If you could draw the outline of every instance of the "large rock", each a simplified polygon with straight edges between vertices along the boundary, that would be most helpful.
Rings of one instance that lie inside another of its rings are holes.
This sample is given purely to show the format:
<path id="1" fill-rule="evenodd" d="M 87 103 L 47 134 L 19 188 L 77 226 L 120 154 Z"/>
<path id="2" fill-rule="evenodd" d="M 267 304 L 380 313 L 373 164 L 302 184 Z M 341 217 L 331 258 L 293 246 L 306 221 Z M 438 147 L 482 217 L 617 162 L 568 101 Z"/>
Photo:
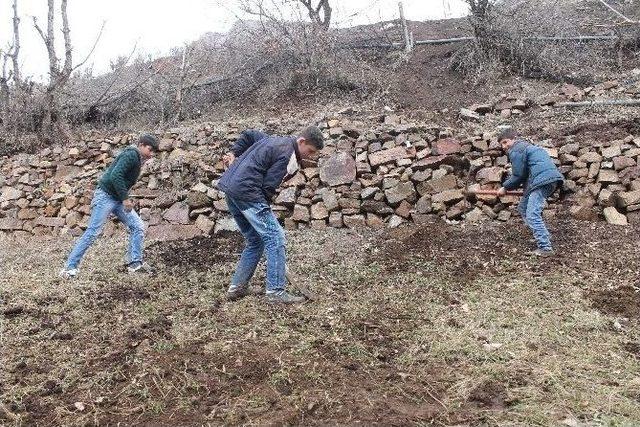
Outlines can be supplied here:
<path id="1" fill-rule="evenodd" d="M 609 169 L 600 169 L 598 176 L 598 182 L 605 183 L 618 183 L 620 180 L 618 175 L 616 171 Z"/>
<path id="2" fill-rule="evenodd" d="M 624 226 L 628 225 L 627 217 L 619 212 L 613 207 L 606 207 L 603 211 L 606 221 L 611 224 L 616 225 Z"/>
<path id="3" fill-rule="evenodd" d="M 0 230 L 6 231 L 21 230 L 23 227 L 23 222 L 15 218 L 0 218 Z"/>
<path id="4" fill-rule="evenodd" d="M 413 183 L 409 181 L 409 182 L 400 183 L 400 184 L 392 188 L 390 188 L 385 191 L 385 195 L 389 203 L 394 204 L 401 202 L 403 200 L 415 198 L 415 189 Z"/>
<path id="5" fill-rule="evenodd" d="M 311 218 L 315 220 L 328 218 L 329 216 L 329 212 L 321 201 L 311 206 Z"/>
<path id="6" fill-rule="evenodd" d="M 320 169 L 319 173 L 321 181 L 330 186 L 336 186 L 346 184 L 350 184 L 356 179 L 356 162 L 350 153 L 344 152 L 338 152 L 330 156 L 320 163 L 319 167 Z"/>
<path id="7" fill-rule="evenodd" d="M 457 188 L 457 178 L 453 175 L 449 174 L 439 178 L 434 179 L 418 184 L 418 191 L 421 195 L 439 193 L 447 190 L 451 190 Z"/>
<path id="8" fill-rule="evenodd" d="M 615 198 L 616 200 L 616 205 L 621 208 L 626 208 L 632 205 L 640 204 L 640 190 L 636 190 L 638 191 L 621 192 L 617 194 Z"/>
<path id="9" fill-rule="evenodd" d="M 195 191 L 188 194 L 186 201 L 187 205 L 192 209 L 197 209 L 205 207 L 211 206 L 211 199 L 204 193 Z"/>
<path id="10" fill-rule="evenodd" d="M 291 217 L 294 221 L 299 222 L 309 222 L 310 218 L 309 210 L 306 206 L 300 205 L 295 205 L 294 208 L 293 213 Z"/>
<path id="11" fill-rule="evenodd" d="M 462 191 L 463 190 L 455 189 L 453 190 L 449 190 L 436 194 L 432 198 L 432 202 L 439 203 L 452 204 L 464 199 L 464 195 Z"/>
<path id="12" fill-rule="evenodd" d="M 181 202 L 177 202 L 170 207 L 163 215 L 163 218 L 167 221 L 172 224 L 189 224 L 189 209 L 187 205 Z"/>
<path id="13" fill-rule="evenodd" d="M 478 171 L 476 175 L 476 180 L 482 183 L 497 183 L 501 182 L 503 173 L 503 169 L 499 167 L 487 167 Z"/>
<path id="14" fill-rule="evenodd" d="M 232 232 L 239 231 L 238 226 L 233 217 L 223 217 L 217 219 L 214 229 L 214 234 L 217 234 L 221 232 Z"/>
<path id="15" fill-rule="evenodd" d="M 66 224 L 65 219 L 66 218 L 56 217 L 46 217 L 40 216 L 42 217 L 38 217 L 35 221 L 35 225 L 39 225 L 49 227 L 62 227 Z"/>
<path id="16" fill-rule="evenodd" d="M 435 154 L 440 155 L 446 155 L 460 153 L 461 151 L 461 145 L 456 139 L 452 138 L 439 139 L 441 140 L 436 141 L 435 146 Z"/>
<path id="17" fill-rule="evenodd" d="M 369 162 L 372 166 L 376 166 L 395 161 L 400 159 L 413 158 L 415 155 L 415 150 L 408 149 L 401 146 L 379 151 L 369 154 Z"/>
<path id="18" fill-rule="evenodd" d="M 476 112 L 466 108 L 461 108 L 459 113 L 459 117 L 463 120 L 478 122 L 479 122 L 481 118 L 480 114 Z"/>
<path id="19" fill-rule="evenodd" d="M 156 240 L 165 241 L 172 240 L 189 239 L 197 236 L 201 234 L 201 230 L 194 225 L 159 224 L 159 225 L 149 226 L 146 237 L 151 240 Z"/>
<path id="20" fill-rule="evenodd" d="M 199 215 L 195 222 L 195 226 L 204 234 L 207 235 L 211 234 L 214 229 L 215 225 L 214 221 L 211 220 L 208 216 L 204 215 Z"/>
<path id="21" fill-rule="evenodd" d="M 288 187 L 283 189 L 277 197 L 275 201 L 276 204 L 285 205 L 283 206 L 291 207 L 295 204 L 296 198 L 296 187 Z"/>
<path id="22" fill-rule="evenodd" d="M 21 198 L 23 194 L 23 192 L 15 188 L 7 186 L 3 188 L 1 193 L 0 194 L 0 202 L 3 201 L 9 201 L 16 200 Z"/>
<path id="23" fill-rule="evenodd" d="M 362 228 L 366 227 L 366 219 L 364 215 L 346 215 L 344 216 L 343 217 L 343 222 L 346 227 L 351 228 Z"/>

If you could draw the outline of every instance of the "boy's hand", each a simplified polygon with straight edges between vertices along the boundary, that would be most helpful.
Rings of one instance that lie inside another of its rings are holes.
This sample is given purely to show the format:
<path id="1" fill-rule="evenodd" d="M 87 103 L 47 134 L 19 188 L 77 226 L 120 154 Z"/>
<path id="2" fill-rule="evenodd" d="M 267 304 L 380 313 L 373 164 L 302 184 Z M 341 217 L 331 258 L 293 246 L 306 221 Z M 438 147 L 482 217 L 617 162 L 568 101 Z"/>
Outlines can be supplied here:
<path id="1" fill-rule="evenodd" d="M 227 168 L 232 164 L 235 159 L 235 156 L 232 152 L 225 154 L 222 159 L 224 165 L 226 169 Z"/>
<path id="2" fill-rule="evenodd" d="M 502 196 L 506 195 L 507 190 L 503 187 L 502 187 L 497 190 L 497 196 Z"/>
<path id="3" fill-rule="evenodd" d="M 134 202 L 130 199 L 127 199 L 123 201 L 123 205 L 124 209 L 126 212 L 130 212 L 133 210 L 134 206 Z"/>

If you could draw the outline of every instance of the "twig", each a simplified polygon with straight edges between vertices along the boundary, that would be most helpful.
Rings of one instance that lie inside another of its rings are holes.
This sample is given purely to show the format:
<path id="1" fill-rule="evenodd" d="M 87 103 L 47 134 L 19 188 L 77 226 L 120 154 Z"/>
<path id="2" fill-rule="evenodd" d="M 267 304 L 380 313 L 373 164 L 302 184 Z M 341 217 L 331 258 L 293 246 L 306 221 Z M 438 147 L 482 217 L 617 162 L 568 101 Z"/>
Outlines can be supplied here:
<path id="1" fill-rule="evenodd" d="M 102 35 L 106 22 L 107 21 L 103 21 L 101 27 L 92 47 L 86 57 L 79 63 L 73 67 L 71 71 L 74 71 L 85 64 L 91 56 L 93 53 Z"/>
<path id="2" fill-rule="evenodd" d="M 610 5 L 604 0 L 599 0 L 599 2 L 614 13 L 620 17 L 626 21 L 624 22 L 636 24 L 640 23 L 640 22 L 632 20 L 614 8 Z"/>

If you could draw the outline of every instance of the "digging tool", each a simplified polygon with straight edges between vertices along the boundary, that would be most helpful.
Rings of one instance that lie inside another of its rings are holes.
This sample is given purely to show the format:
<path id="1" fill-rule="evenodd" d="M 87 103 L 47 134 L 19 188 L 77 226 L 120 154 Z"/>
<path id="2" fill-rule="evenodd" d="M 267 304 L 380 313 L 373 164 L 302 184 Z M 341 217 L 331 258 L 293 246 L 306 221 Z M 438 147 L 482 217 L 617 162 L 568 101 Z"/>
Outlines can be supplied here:
<path id="1" fill-rule="evenodd" d="M 498 196 L 498 190 L 484 190 L 480 189 L 482 190 L 466 190 L 465 193 L 467 195 L 487 195 Z M 519 190 L 515 190 L 511 191 L 507 191 L 504 195 L 517 196 L 521 196 L 524 194 L 523 191 Z"/>
<path id="2" fill-rule="evenodd" d="M 291 273 L 287 269 L 285 276 L 288 282 L 295 288 L 305 297 L 309 300 L 313 301 L 317 299 L 317 295 L 305 286 L 300 284 L 300 282 L 293 277 Z"/>

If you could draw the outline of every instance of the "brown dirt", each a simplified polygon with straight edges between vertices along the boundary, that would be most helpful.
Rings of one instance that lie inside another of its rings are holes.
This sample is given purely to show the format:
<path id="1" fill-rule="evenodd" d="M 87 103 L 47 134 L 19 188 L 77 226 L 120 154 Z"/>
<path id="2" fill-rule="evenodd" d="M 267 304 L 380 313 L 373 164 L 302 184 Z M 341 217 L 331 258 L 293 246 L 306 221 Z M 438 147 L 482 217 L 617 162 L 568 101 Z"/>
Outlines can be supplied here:
<path id="1" fill-rule="evenodd" d="M 418 260 L 431 262 L 442 267 L 450 273 L 452 280 L 463 284 L 476 279 L 480 275 L 502 275 L 527 269 L 533 276 L 550 275 L 573 275 L 576 281 L 588 281 L 601 287 L 607 284 L 640 284 L 640 260 L 637 240 L 632 237 L 640 233 L 640 226 L 613 227 L 603 222 L 590 222 L 576 221 L 563 212 L 559 216 L 547 221 L 556 252 L 555 257 L 539 259 L 529 255 L 535 247 L 530 230 L 519 220 L 503 223 L 490 222 L 479 225 L 450 225 L 437 221 L 414 230 L 392 232 L 395 236 L 386 247 L 384 260 L 388 269 L 393 270 L 405 269 Z M 615 249 L 615 257 L 611 254 L 612 244 Z"/>
<path id="2" fill-rule="evenodd" d="M 224 232 L 213 236 L 201 236 L 190 239 L 170 242 L 160 242 L 152 244 L 147 250 L 151 259 L 155 260 L 157 265 L 163 269 L 184 272 L 192 271 L 201 272 L 209 271 L 212 265 L 221 262 L 237 261 L 243 246 L 243 237 L 238 233 Z"/>
<path id="3" fill-rule="evenodd" d="M 640 287 L 627 285 L 615 288 L 590 292 L 589 297 L 592 301 L 593 306 L 604 313 L 616 316 L 620 316 L 631 319 L 634 318 L 640 318 Z M 635 284 L 640 285 L 640 281 Z"/>

